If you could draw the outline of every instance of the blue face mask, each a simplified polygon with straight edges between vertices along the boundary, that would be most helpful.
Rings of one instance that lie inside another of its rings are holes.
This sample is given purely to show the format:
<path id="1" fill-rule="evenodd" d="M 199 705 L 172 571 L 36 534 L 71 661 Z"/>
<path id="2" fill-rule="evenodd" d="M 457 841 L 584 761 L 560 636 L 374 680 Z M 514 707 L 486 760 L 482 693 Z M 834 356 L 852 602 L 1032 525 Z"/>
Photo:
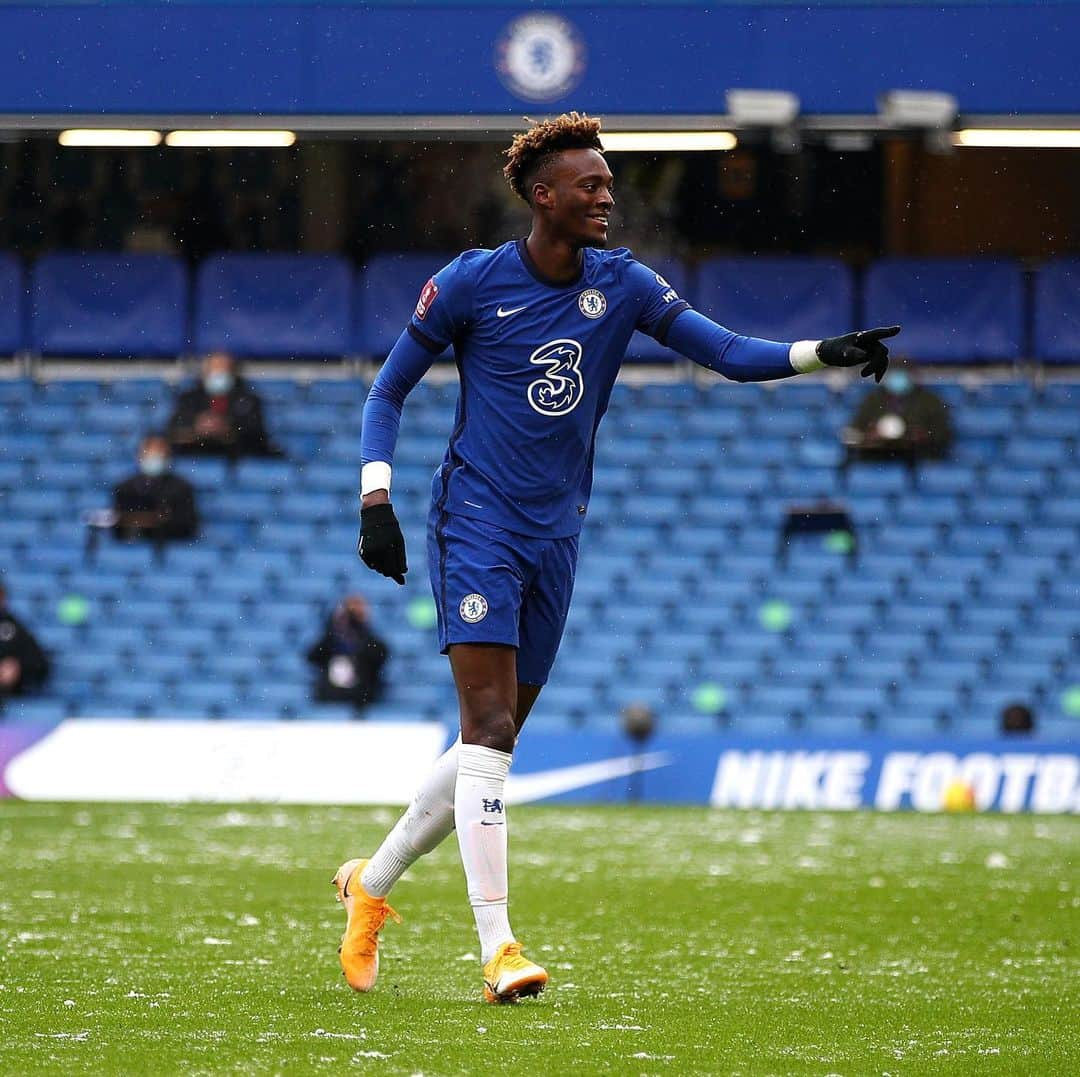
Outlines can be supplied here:
<path id="1" fill-rule="evenodd" d="M 227 394 L 232 388 L 234 381 L 233 375 L 227 372 L 214 372 L 207 375 L 204 380 L 204 385 L 205 389 L 210 395 L 215 396 Z"/>
<path id="2" fill-rule="evenodd" d="M 884 382 L 887 389 L 893 393 L 899 395 L 903 395 L 907 393 L 912 389 L 913 385 L 910 375 L 903 371 L 895 371 L 887 373 Z"/>
<path id="3" fill-rule="evenodd" d="M 161 475 L 166 471 L 167 465 L 167 458 L 159 454 L 149 454 L 144 456 L 140 460 L 140 469 L 143 474 L 150 477 L 156 477 Z"/>

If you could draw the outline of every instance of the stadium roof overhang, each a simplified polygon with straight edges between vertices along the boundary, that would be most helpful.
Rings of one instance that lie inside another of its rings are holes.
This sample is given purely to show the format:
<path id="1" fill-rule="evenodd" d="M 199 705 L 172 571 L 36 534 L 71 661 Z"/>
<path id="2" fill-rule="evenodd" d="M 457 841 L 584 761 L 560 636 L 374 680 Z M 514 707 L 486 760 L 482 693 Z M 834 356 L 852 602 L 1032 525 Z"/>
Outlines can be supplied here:
<path id="1" fill-rule="evenodd" d="M 246 132 L 291 131 L 303 140 L 375 139 L 501 141 L 524 126 L 522 118 L 515 115 L 274 115 L 140 114 L 136 115 L 0 114 L 0 138 L 50 137 L 71 129 L 98 131 L 114 130 Z M 899 138 L 933 138 L 956 145 L 970 144 L 957 133 L 974 129 L 989 132 L 1022 132 L 1004 144 L 988 135 L 985 144 L 1070 146 L 1080 145 L 1080 115 L 958 115 L 945 125 L 899 123 L 883 115 L 800 115 L 788 124 L 745 123 L 729 113 L 677 115 L 604 114 L 604 132 L 667 135 L 680 132 L 696 135 L 730 132 L 743 141 L 785 140 L 795 148 L 803 142 L 823 144 L 838 150 L 867 148 L 876 140 Z M 656 145 L 640 147 L 660 151 L 667 148 L 659 138 Z M 703 148 L 725 148 L 702 142 Z"/>

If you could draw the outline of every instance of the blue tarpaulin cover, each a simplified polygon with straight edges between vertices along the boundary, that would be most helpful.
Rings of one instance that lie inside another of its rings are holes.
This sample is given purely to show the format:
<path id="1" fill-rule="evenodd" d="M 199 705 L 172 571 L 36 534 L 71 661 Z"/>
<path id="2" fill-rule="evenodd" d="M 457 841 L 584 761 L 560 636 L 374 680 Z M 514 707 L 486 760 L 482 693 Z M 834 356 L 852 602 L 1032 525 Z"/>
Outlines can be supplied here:
<path id="1" fill-rule="evenodd" d="M 346 260 L 333 256 L 252 253 L 215 255 L 201 265 L 196 286 L 195 346 L 200 352 L 220 347 L 240 356 L 281 357 L 341 356 L 349 352 L 348 334 L 351 284 L 351 270 Z"/>
<path id="2" fill-rule="evenodd" d="M 899 323 L 904 329 L 893 345 L 895 353 L 916 360 L 938 362 L 1010 361 L 1021 357 L 1023 345 L 1023 283 L 1019 264 L 1006 260 L 883 258 L 869 267 L 865 280 L 865 321 L 868 326 Z"/>
<path id="3" fill-rule="evenodd" d="M 43 355 L 80 356 L 172 356 L 181 354 L 186 347 L 187 277 L 181 260 L 168 255 L 60 253 L 42 256 L 33 267 L 32 346 Z"/>

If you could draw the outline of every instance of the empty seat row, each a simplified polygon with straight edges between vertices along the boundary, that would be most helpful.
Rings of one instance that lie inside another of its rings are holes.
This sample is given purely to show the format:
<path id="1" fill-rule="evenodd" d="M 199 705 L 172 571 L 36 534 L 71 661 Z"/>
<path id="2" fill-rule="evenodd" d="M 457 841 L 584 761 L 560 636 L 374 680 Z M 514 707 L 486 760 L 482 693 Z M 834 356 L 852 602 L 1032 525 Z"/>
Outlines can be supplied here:
<path id="1" fill-rule="evenodd" d="M 223 347 L 239 355 L 272 358 L 386 355 L 406 323 L 425 280 L 452 257 L 447 253 L 376 255 L 357 275 L 342 257 L 299 254 L 218 254 L 203 261 L 191 282 L 184 264 L 173 255 L 57 253 L 42 256 L 32 266 L 27 283 L 20 261 L 12 254 L 0 255 L 0 355 L 27 350 L 46 356 L 173 356 Z M 695 270 L 669 259 L 652 267 L 704 312 L 741 333 L 782 340 L 821 337 L 861 323 L 904 325 L 894 350 L 915 360 L 952 363 L 1013 361 L 1029 355 L 1048 363 L 1080 362 L 1080 259 L 1053 259 L 1035 272 L 1030 298 L 1021 264 L 1007 259 L 879 259 L 859 279 L 847 265 L 831 258 L 706 258 Z M 667 362 L 674 354 L 638 333 L 629 348 L 632 359 Z"/>

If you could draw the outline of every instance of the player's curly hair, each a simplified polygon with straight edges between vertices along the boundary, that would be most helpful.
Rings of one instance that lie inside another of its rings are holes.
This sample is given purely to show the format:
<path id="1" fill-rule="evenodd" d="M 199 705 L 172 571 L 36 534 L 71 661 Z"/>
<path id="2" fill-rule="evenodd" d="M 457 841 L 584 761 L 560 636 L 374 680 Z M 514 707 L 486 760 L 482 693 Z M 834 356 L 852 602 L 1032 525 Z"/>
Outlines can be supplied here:
<path id="1" fill-rule="evenodd" d="M 503 173 L 512 190 L 529 204 L 531 186 L 537 177 L 551 162 L 555 155 L 565 150 L 587 148 L 604 152 L 599 136 L 601 120 L 573 110 L 551 119 L 536 123 L 528 130 L 515 136 L 510 146 L 505 152 L 507 160 Z"/>

